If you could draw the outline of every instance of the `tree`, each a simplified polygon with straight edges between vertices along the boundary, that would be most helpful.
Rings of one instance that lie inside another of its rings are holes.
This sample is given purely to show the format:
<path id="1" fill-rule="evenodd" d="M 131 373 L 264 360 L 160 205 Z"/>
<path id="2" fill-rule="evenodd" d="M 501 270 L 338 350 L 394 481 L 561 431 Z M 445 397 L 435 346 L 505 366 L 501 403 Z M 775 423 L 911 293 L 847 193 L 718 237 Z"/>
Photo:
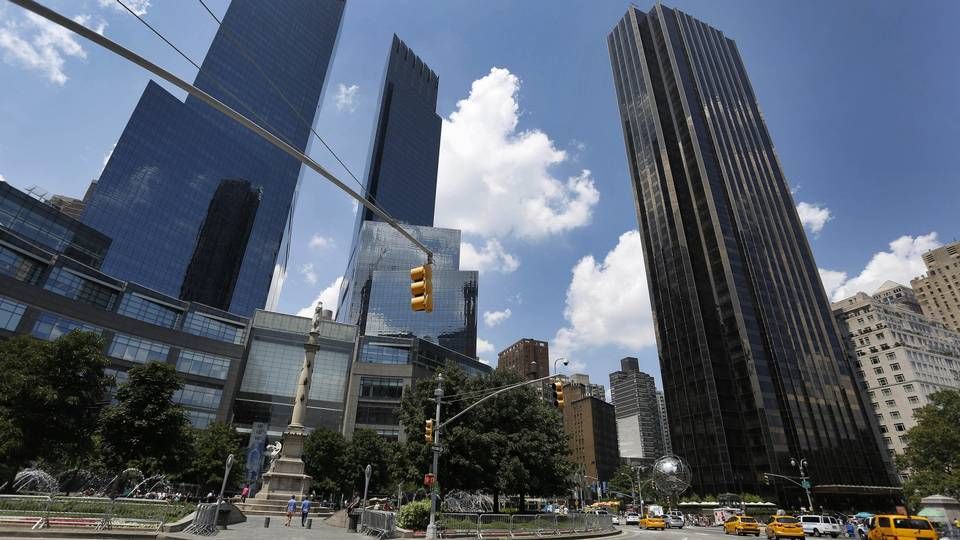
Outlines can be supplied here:
<path id="1" fill-rule="evenodd" d="M 929 395 L 930 404 L 923 407 L 914 414 L 917 424 L 906 433 L 907 447 L 902 455 L 898 456 L 897 461 L 899 468 L 910 475 L 904 483 L 904 492 L 912 508 L 919 508 L 919 499 L 936 493 L 956 498 L 960 496 L 960 454 L 957 450 L 960 446 L 960 390 L 943 390 Z"/>
<path id="2" fill-rule="evenodd" d="M 303 458 L 306 466 L 306 470 L 313 478 L 313 486 L 322 492 L 341 493 L 349 492 L 352 486 L 347 478 L 346 469 L 349 458 L 348 454 L 349 445 L 341 433 L 321 427 L 312 432 L 305 441 Z"/>
<path id="3" fill-rule="evenodd" d="M 478 405 L 444 429 L 442 436 L 444 452 L 440 457 L 439 482 L 443 489 L 484 490 L 493 494 L 496 502 L 498 493 L 545 496 L 565 493 L 572 468 L 567 458 L 568 453 L 560 414 L 541 400 L 530 385 L 505 392 Z M 401 423 L 406 428 L 411 463 L 422 472 L 428 471 L 432 460 L 430 445 L 423 443 L 424 420 L 435 417 L 434 393 L 436 380 L 421 380 L 412 390 L 404 394 L 401 409 Z M 520 376 L 511 372 L 497 371 L 487 376 L 471 378 L 454 365 L 448 365 L 443 371 L 445 396 L 442 412 L 443 420 L 452 417 L 494 390 L 523 380 Z"/>
<path id="4" fill-rule="evenodd" d="M 182 472 L 176 476 L 182 481 L 199 485 L 202 491 L 218 491 L 222 482 L 227 456 L 232 453 L 235 459 L 227 485 L 228 489 L 238 487 L 243 475 L 245 456 L 244 437 L 236 431 L 232 425 L 220 422 L 211 423 L 206 429 L 194 429 L 192 435 L 192 450 Z"/>
<path id="5" fill-rule="evenodd" d="M 102 353 L 103 344 L 99 336 L 92 333 L 74 331 L 52 342 L 41 341 L 29 336 L 19 336 L 0 343 L 0 484 L 7 483 L 8 488 L 12 487 L 12 478 L 21 467 L 34 460 L 43 460 L 76 466 L 88 458 L 93 448 L 92 434 L 95 430 L 99 408 L 103 403 L 109 381 L 103 370 L 109 363 Z"/>
<path id="6" fill-rule="evenodd" d="M 393 493 L 389 482 L 388 459 L 390 455 L 389 444 L 378 434 L 374 431 L 369 429 L 356 429 L 348 446 L 348 456 L 345 469 L 345 480 L 353 490 L 362 495 L 365 481 L 365 469 L 367 465 L 371 465 L 372 471 L 369 486 L 369 494 L 378 494 Z"/>
<path id="7" fill-rule="evenodd" d="M 145 475 L 179 473 L 185 464 L 192 442 L 190 427 L 184 409 L 171 401 L 174 392 L 182 387 L 182 383 L 173 366 L 160 362 L 151 362 L 130 369 L 128 382 L 119 387 L 116 397 L 118 403 L 105 408 L 101 414 L 99 431 L 101 438 L 101 452 L 103 460 L 107 466 L 117 470 L 127 467 L 136 467 Z"/>

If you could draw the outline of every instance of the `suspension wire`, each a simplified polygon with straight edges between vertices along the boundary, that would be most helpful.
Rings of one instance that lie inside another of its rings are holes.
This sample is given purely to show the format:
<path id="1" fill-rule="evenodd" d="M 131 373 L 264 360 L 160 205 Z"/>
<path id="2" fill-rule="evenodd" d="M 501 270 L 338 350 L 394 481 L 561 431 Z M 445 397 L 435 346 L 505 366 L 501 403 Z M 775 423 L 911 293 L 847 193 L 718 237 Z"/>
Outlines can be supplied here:
<path id="1" fill-rule="evenodd" d="M 294 113 L 303 125 L 307 127 L 360 188 L 361 192 L 373 202 L 376 203 L 375 199 L 367 190 L 346 164 L 292 103 L 268 74 L 263 69 L 246 47 L 238 35 L 228 27 L 224 27 L 220 18 L 215 15 L 204 0 L 198 0 L 207 13 L 215 20 L 219 28 L 224 30 L 230 42 L 257 70 Z M 386 213 L 386 209 L 380 208 Z"/>
<path id="2" fill-rule="evenodd" d="M 201 71 L 200 65 L 187 55 L 152 25 L 128 6 L 123 0 L 116 0 L 116 2 L 137 19 L 157 36 L 174 50 L 182 57 L 199 71 Z M 224 86 L 217 78 L 210 76 L 210 78 L 217 87 L 239 103 L 255 116 L 260 123 L 270 129 L 272 133 L 283 140 L 288 144 L 291 144 L 282 134 L 266 121 L 264 117 L 258 114 L 256 110 L 235 94 Z"/>

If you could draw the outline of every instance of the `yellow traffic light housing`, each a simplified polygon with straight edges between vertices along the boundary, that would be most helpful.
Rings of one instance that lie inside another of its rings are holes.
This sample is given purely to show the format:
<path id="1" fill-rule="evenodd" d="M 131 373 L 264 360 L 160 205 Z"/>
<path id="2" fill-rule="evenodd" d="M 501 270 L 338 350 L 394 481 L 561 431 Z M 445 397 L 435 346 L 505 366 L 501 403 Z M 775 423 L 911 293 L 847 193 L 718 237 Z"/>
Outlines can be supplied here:
<path id="1" fill-rule="evenodd" d="M 565 403 L 564 401 L 563 388 L 563 383 L 558 381 L 554 383 L 554 393 L 555 397 L 554 402 L 556 407 L 561 410 L 563 409 Z"/>
<path id="2" fill-rule="evenodd" d="M 410 287 L 412 296 L 411 303 L 411 307 L 413 311 L 424 311 L 429 313 L 433 311 L 432 274 L 432 263 L 427 263 L 422 266 L 411 269 L 410 274 L 412 282 Z"/>
<path id="3" fill-rule="evenodd" d="M 425 442 L 429 444 L 433 443 L 433 420 L 429 419 L 425 423 L 425 427 L 424 438 Z"/>

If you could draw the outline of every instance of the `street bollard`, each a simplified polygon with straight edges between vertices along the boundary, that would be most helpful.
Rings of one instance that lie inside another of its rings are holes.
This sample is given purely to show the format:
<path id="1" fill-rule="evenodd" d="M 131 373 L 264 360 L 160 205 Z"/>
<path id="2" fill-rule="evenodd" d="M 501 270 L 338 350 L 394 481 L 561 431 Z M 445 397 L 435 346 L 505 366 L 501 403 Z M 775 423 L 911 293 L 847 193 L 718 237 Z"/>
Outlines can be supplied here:
<path id="1" fill-rule="evenodd" d="M 271 519 L 270 516 L 266 516 L 264 519 L 264 528 L 269 528 Z"/>
<path id="2" fill-rule="evenodd" d="M 313 518 L 308 518 L 306 528 L 308 529 L 312 529 L 312 526 Z"/>

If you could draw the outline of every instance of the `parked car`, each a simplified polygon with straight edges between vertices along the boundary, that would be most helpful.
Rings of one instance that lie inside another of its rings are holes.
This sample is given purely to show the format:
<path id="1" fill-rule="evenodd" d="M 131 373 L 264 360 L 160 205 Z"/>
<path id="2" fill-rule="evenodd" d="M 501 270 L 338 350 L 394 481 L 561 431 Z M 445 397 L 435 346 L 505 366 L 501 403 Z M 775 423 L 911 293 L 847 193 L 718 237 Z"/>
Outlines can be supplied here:
<path id="1" fill-rule="evenodd" d="M 829 535 L 836 539 L 841 533 L 841 526 L 839 520 L 830 516 L 812 515 L 801 515 L 799 518 L 805 534 L 819 537 L 823 535 Z"/>
<path id="2" fill-rule="evenodd" d="M 805 534 L 797 518 L 790 516 L 783 516 L 775 515 L 771 516 L 766 526 L 766 537 L 771 540 L 775 540 L 789 538 L 804 538 Z"/>
<path id="3" fill-rule="evenodd" d="M 932 524 L 927 518 L 919 516 L 887 515 L 875 515 L 869 522 L 868 540 L 882 540 L 886 538 L 896 538 L 900 540 L 937 540 L 937 534 Z"/>
<path id="4" fill-rule="evenodd" d="M 683 517 L 672 513 L 669 513 L 664 516 L 667 528 L 677 528 L 682 529 L 685 524 Z"/>
<path id="5" fill-rule="evenodd" d="M 628 512 L 625 517 L 625 524 L 628 525 L 634 524 L 639 525 L 640 523 L 640 517 L 638 513 L 634 512 Z"/>
<path id="6" fill-rule="evenodd" d="M 753 517 L 737 515 L 729 517 L 724 523 L 723 526 L 725 534 L 735 534 L 739 536 L 750 534 L 758 537 L 760 533 L 759 523 Z"/>
<path id="7" fill-rule="evenodd" d="M 620 525 L 620 519 L 618 515 L 614 514 L 612 517 L 612 524 L 616 525 Z"/>

